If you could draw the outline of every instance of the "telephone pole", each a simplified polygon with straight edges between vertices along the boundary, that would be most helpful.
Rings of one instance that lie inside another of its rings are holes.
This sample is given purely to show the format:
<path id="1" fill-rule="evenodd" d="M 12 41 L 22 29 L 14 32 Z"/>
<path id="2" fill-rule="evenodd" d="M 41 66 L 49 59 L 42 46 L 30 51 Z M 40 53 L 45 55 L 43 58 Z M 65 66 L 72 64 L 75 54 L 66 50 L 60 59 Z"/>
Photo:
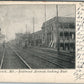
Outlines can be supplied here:
<path id="1" fill-rule="evenodd" d="M 35 25 L 34 26 L 35 22 L 34 17 L 33 18 L 33 45 L 35 45 L 35 38 L 34 37 Z"/>
<path id="2" fill-rule="evenodd" d="M 27 23 L 26 26 L 26 35 L 28 33 L 27 30 Z"/>
<path id="3" fill-rule="evenodd" d="M 45 5 L 45 23 L 46 21 L 46 3 Z"/>
<path id="4" fill-rule="evenodd" d="M 45 35 L 44 37 L 45 39 L 44 43 L 47 47 L 47 40 L 46 29 L 46 4 L 44 5 L 45 15 L 45 25 L 44 23 L 45 31 Z"/>
<path id="5" fill-rule="evenodd" d="M 27 23 L 26 25 L 26 47 L 28 47 L 28 34 L 27 27 Z"/>
<path id="6" fill-rule="evenodd" d="M 58 14 L 58 3 L 56 6 L 56 17 L 57 15 L 56 19 L 57 27 L 56 25 L 57 29 L 57 50 L 59 54 L 59 46 L 60 48 L 59 44 L 60 45 L 59 41 L 60 43 L 59 38 L 59 27 Z"/>
<path id="7" fill-rule="evenodd" d="M 33 35 L 34 33 L 34 16 L 33 18 Z"/>
<path id="8" fill-rule="evenodd" d="M 1 33 L 1 27 L 0 29 L 0 35 Z"/>

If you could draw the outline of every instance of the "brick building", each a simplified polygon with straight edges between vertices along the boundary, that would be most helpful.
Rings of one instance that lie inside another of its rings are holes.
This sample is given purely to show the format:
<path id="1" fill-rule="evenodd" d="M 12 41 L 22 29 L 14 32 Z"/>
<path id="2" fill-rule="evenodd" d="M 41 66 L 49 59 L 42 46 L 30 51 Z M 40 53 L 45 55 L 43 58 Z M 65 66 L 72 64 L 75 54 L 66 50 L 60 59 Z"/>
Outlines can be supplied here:
<path id="1" fill-rule="evenodd" d="M 73 17 L 57 17 L 59 18 L 55 17 L 43 23 L 42 28 L 42 33 L 43 31 L 42 36 L 42 44 L 47 47 L 50 47 L 55 48 L 60 50 L 69 51 L 73 51 L 71 52 L 75 51 L 75 18 Z"/>

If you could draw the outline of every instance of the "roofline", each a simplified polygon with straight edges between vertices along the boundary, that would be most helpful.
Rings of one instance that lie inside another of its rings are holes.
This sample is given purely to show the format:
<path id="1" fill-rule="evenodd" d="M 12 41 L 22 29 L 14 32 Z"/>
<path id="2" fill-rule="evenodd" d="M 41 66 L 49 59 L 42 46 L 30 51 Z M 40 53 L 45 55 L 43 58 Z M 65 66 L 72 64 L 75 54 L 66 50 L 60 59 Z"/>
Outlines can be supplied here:
<path id="1" fill-rule="evenodd" d="M 45 24 L 51 20 L 57 17 L 54 17 L 44 22 L 43 23 L 42 27 L 40 28 L 44 27 Z M 61 18 L 71 18 L 75 19 L 75 17 L 58 17 L 58 19 Z M 56 21 L 56 19 L 51 22 L 50 21 L 50 25 L 51 23 Z M 47 25 L 49 25 L 48 23 Z M 75 23 L 75 22 L 74 21 L 74 23 Z"/>

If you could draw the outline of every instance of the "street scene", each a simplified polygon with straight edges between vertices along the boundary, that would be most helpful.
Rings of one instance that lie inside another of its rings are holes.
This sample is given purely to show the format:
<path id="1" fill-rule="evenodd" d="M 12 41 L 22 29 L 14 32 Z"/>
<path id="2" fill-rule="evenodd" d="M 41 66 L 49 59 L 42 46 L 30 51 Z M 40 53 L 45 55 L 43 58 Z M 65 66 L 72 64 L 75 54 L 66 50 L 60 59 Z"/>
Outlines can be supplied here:
<path id="1" fill-rule="evenodd" d="M 75 69 L 75 28 L 75 5 L 71 4 L 48 4 L 27 4 L 23 5 L 19 4 L 20 5 L 16 5 L 12 4 L 14 5 L 0 5 L 0 12 L 1 10 L 0 17 L 0 69 Z"/>

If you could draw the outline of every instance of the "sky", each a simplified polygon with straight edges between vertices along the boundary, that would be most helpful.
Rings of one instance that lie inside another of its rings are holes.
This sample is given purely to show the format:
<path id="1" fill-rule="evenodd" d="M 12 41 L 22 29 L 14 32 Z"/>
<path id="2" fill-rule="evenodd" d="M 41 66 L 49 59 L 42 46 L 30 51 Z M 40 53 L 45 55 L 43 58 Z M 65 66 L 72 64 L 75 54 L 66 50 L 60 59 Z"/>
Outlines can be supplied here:
<path id="1" fill-rule="evenodd" d="M 32 34 L 33 30 L 33 17 L 34 19 L 34 32 L 41 30 L 42 25 L 45 20 L 45 11 L 46 13 L 46 20 L 48 20 L 56 16 L 56 5 L 54 4 L 49 4 L 45 6 L 44 4 L 21 4 L 23 5 L 19 4 L 17 5 L 11 4 L 13 5 L 9 4 L 7 5 L 0 5 L 0 27 L 2 31 L 2 33 L 6 35 L 9 41 L 10 40 L 11 40 L 15 38 L 15 34 L 18 33 L 25 33 L 27 30 L 27 32 L 31 32 Z M 58 5 L 58 16 L 65 17 L 75 17 L 75 5 Z M 46 11 L 45 9 L 46 7 Z"/>

